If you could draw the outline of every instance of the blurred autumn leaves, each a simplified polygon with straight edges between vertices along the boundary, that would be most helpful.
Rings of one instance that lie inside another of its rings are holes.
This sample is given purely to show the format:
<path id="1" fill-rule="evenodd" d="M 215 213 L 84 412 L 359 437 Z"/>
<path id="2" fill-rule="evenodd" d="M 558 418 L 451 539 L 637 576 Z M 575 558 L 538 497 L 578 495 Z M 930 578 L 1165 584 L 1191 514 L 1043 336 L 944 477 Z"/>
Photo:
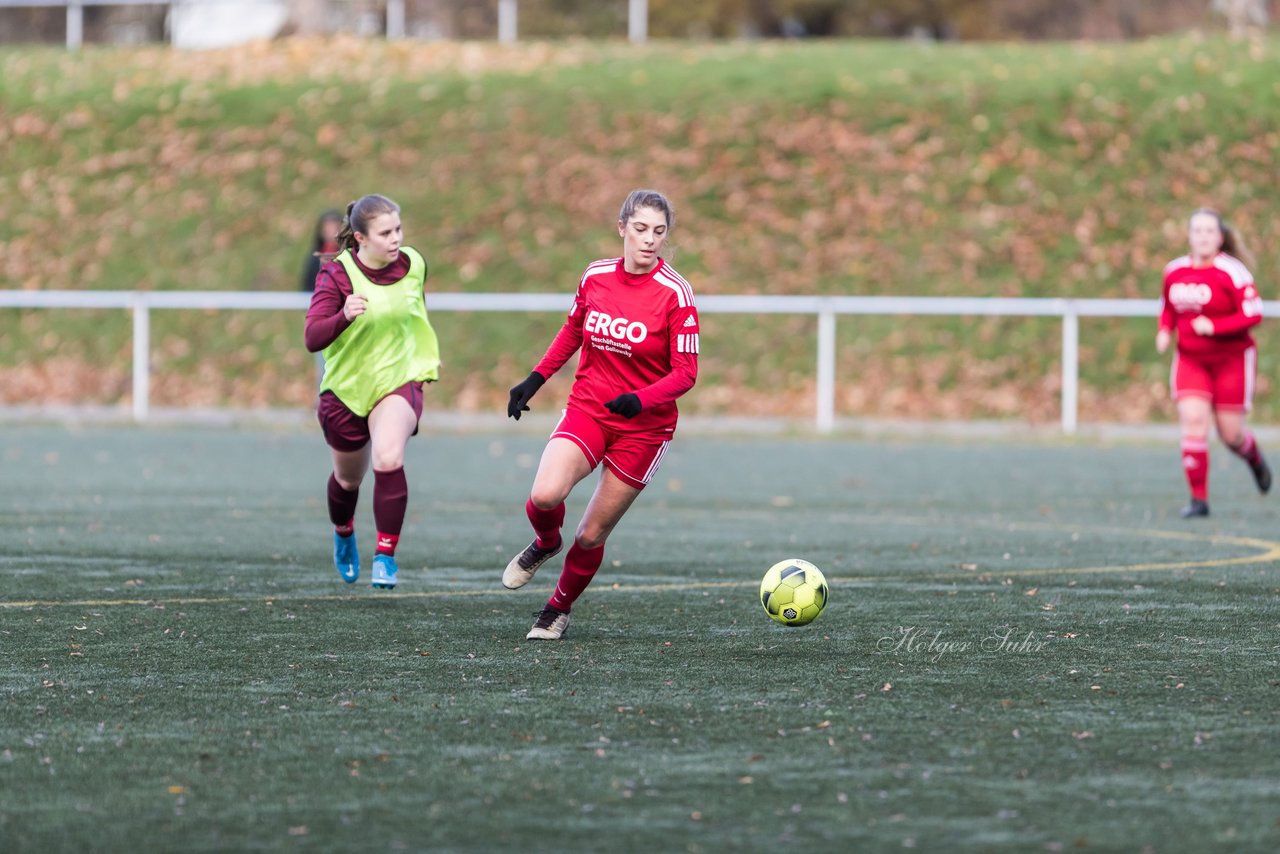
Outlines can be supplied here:
<path id="1" fill-rule="evenodd" d="M 637 51 L 618 43 L 520 44 L 380 42 L 345 38 L 292 40 L 196 55 L 165 50 L 0 53 L 0 246 L 8 288 L 289 289 L 296 279 L 315 214 L 371 189 L 389 192 L 404 205 L 409 240 L 428 253 L 435 289 L 569 291 L 585 262 L 617 251 L 609 222 L 627 189 L 649 185 L 670 191 L 680 210 L 676 263 L 702 293 L 840 293 L 1155 297 L 1162 263 L 1182 250 L 1183 216 L 1203 202 L 1224 208 L 1257 250 L 1265 297 L 1280 250 L 1275 174 L 1280 173 L 1280 74 L 1273 41 L 1242 47 L 1193 37 L 1130 44 L 954 47 L 868 42 L 656 45 Z M 1054 416 L 1057 404 L 1057 326 L 1049 321 L 842 319 L 840 413 L 923 417 Z M 306 405 L 315 389 L 296 317 L 209 315 L 159 312 L 155 320 L 156 404 Z M 10 313 L 0 343 L 0 402 L 113 401 L 126 394 L 129 346 L 123 317 Z M 707 323 L 703 381 L 687 408 L 804 415 L 812 408 L 813 350 L 811 318 L 724 318 Z M 436 391 L 436 406 L 489 407 L 537 356 L 556 318 L 447 316 L 440 321 L 450 374 Z M 1150 351 L 1146 325 L 1089 321 L 1082 341 L 1084 418 L 1139 420 L 1165 413 L 1164 366 Z M 1265 418 L 1271 354 L 1264 340 L 1261 398 Z"/>
<path id="2" fill-rule="evenodd" d="M 1131 38 L 1168 32 L 1205 22 L 1208 4 L 1202 0 L 719 0 L 693 5 L 675 0 L 650 0 L 654 32 L 677 36 L 698 34 L 735 35 L 758 33 L 763 35 L 880 36 L 923 35 L 934 38 L 960 39 L 1051 38 Z"/>
<path id="3" fill-rule="evenodd" d="M 701 0 L 648 0 L 650 34 L 656 38 L 909 36 L 969 40 L 1016 39 L 1106 39 L 1139 38 L 1225 22 L 1210 12 L 1242 9 L 1249 22 L 1270 0 Z M 626 35 L 628 0 L 517 0 L 521 38 L 620 38 Z M 497 30 L 498 0 L 405 0 L 407 32 L 418 38 L 493 39 Z M 386 0 L 284 0 L 289 17 L 284 35 L 381 31 Z M 164 40 L 166 11 L 163 5 L 125 7 L 106 5 L 85 8 L 85 33 L 89 43 Z M 0 8 L 0 39 L 16 41 L 61 41 L 66 19 L 62 8 Z"/>
<path id="4" fill-rule="evenodd" d="M 657 38 L 773 36 L 900 36 L 916 34 L 937 38 L 974 39 L 1030 38 L 1034 39 L 1135 38 L 1185 29 L 1210 22 L 1210 0 L 703 0 L 694 4 L 683 0 L 648 0 L 650 34 Z M 618 37 L 626 32 L 627 0 L 518 0 L 521 36 L 535 38 L 562 38 L 566 36 Z M 408 0 L 406 7 L 410 26 L 456 38 L 492 38 L 496 28 L 497 3 L 468 0 Z"/>

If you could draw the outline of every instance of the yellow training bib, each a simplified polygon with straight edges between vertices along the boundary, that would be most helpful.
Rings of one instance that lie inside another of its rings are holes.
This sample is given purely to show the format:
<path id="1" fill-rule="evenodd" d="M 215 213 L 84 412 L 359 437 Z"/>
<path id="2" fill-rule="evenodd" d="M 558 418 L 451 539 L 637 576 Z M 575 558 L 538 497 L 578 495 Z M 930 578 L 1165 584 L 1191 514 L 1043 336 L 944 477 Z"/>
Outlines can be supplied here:
<path id="1" fill-rule="evenodd" d="M 355 415 L 366 416 L 381 399 L 406 383 L 437 380 L 440 361 L 437 337 L 429 321 L 424 298 L 424 285 L 427 274 L 427 262 L 416 250 L 406 246 L 400 249 L 410 260 L 410 269 L 403 279 L 391 285 L 374 284 L 364 275 L 349 250 L 345 250 L 335 258 L 344 268 L 353 285 L 353 292 L 367 299 L 365 312 L 354 320 L 324 352 L 326 368 L 320 391 L 332 391 Z"/>

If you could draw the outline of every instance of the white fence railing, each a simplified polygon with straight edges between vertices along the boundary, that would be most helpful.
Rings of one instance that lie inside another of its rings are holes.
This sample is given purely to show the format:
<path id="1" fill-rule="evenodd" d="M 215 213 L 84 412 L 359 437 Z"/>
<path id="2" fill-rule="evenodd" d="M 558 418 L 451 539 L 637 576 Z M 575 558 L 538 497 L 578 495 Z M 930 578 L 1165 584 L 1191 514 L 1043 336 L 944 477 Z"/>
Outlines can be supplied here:
<path id="1" fill-rule="evenodd" d="M 817 328 L 815 427 L 819 432 L 829 432 L 835 427 L 836 375 L 836 323 L 838 315 L 915 315 L 1057 317 L 1062 319 L 1061 360 L 1061 429 L 1068 434 L 1076 433 L 1078 422 L 1079 324 L 1080 317 L 1144 317 L 1154 319 L 1159 306 L 1156 300 L 856 296 L 710 295 L 699 298 L 699 312 L 706 314 L 780 314 L 816 316 Z M 305 312 L 311 295 L 301 292 L 143 291 L 40 291 L 0 290 L 0 308 L 95 309 L 126 309 L 132 314 L 132 414 L 139 423 L 148 419 L 150 390 L 150 312 L 154 309 L 233 310 L 285 310 Z M 428 298 L 429 311 L 514 312 L 563 312 L 566 304 L 565 294 L 513 293 L 431 293 Z M 1270 313 L 1280 313 L 1280 302 L 1268 302 L 1264 309 Z"/>

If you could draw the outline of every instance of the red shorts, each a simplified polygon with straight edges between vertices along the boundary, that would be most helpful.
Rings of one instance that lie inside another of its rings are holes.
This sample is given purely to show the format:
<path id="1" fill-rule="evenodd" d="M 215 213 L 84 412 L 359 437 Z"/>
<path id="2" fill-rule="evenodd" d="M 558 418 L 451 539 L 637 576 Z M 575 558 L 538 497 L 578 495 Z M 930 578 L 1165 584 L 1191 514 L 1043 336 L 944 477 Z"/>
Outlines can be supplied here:
<path id="1" fill-rule="evenodd" d="M 601 462 L 622 481 L 637 489 L 643 489 L 657 472 L 670 442 L 669 433 L 648 435 L 620 433 L 609 429 L 581 411 L 570 408 L 566 410 L 550 437 L 568 439 L 578 445 L 594 470 Z"/>
<path id="2" fill-rule="evenodd" d="M 1217 409 L 1247 411 L 1251 409 L 1256 373 L 1256 348 L 1250 347 L 1242 352 L 1223 356 L 1195 357 L 1175 352 L 1171 370 L 1171 388 L 1174 399 L 1179 400 L 1185 397 L 1207 398 Z"/>
<path id="3" fill-rule="evenodd" d="M 325 391 L 318 397 L 317 414 L 327 444 L 335 450 L 344 452 L 358 451 L 370 441 L 368 418 L 354 414 L 332 391 Z M 421 418 L 423 410 L 423 388 L 420 382 L 408 382 L 389 394 L 401 396 L 411 405 L 417 419 Z M 418 435 L 416 425 L 412 435 Z"/>

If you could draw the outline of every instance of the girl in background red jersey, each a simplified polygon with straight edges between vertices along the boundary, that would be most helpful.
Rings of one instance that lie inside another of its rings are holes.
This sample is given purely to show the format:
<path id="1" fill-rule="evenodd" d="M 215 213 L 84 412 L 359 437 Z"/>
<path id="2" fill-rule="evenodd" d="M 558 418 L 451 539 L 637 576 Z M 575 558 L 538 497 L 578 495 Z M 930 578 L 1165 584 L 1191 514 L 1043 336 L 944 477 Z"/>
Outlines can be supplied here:
<path id="1" fill-rule="evenodd" d="M 1177 345 L 1171 369 L 1171 386 L 1180 420 L 1182 460 L 1192 499 L 1182 511 L 1183 518 L 1209 516 L 1207 497 L 1209 428 L 1211 417 L 1224 444 L 1249 465 L 1260 493 L 1270 489 L 1272 475 L 1253 434 L 1246 426 L 1246 415 L 1251 407 L 1256 371 L 1256 345 L 1248 330 L 1262 320 L 1262 304 L 1251 274 L 1240 257 L 1249 258 L 1237 235 L 1213 209 L 1198 209 L 1189 221 L 1189 253 L 1165 266 L 1163 294 L 1156 347 L 1163 354 L 1176 333 Z"/>
<path id="2" fill-rule="evenodd" d="M 507 415 L 518 420 L 542 385 L 578 351 L 580 356 L 566 411 L 547 442 L 525 509 L 537 538 L 506 566 L 502 584 L 513 590 L 526 585 L 541 565 L 561 551 L 565 501 L 573 487 L 603 463 L 602 473 L 569 550 L 557 586 L 528 633 L 528 639 L 559 639 L 567 630 L 571 607 L 588 585 L 603 561 L 605 540 L 658 469 L 675 430 L 678 415 L 675 401 L 696 384 L 699 322 L 690 286 L 660 255 L 675 217 L 668 199 L 651 189 L 630 192 L 620 211 L 617 226 L 623 241 L 623 257 L 593 262 L 584 273 L 565 324 L 529 377 L 511 389 Z"/>

